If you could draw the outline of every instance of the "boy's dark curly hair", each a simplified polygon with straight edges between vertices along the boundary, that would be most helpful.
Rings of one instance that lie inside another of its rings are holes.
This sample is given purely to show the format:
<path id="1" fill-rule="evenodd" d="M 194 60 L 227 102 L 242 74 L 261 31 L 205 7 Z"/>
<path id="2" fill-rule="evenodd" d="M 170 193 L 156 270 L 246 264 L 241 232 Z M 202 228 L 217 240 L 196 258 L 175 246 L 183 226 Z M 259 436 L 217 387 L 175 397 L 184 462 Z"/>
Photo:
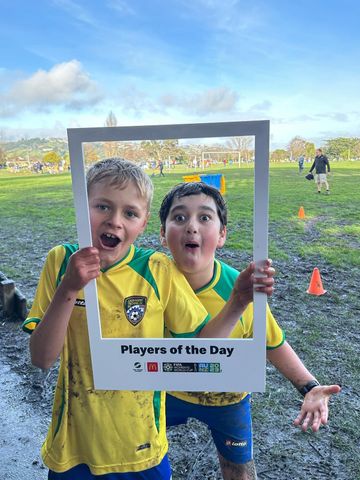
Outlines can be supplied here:
<path id="1" fill-rule="evenodd" d="M 221 223 L 221 228 L 227 225 L 227 209 L 225 201 L 220 192 L 215 188 L 203 182 L 191 182 L 187 183 L 181 183 L 172 188 L 165 196 L 161 204 L 159 212 L 160 221 L 163 228 L 165 229 L 166 220 L 167 218 L 173 202 L 175 198 L 180 198 L 192 195 L 198 195 L 202 193 L 213 198 L 215 202 L 219 219 Z"/>

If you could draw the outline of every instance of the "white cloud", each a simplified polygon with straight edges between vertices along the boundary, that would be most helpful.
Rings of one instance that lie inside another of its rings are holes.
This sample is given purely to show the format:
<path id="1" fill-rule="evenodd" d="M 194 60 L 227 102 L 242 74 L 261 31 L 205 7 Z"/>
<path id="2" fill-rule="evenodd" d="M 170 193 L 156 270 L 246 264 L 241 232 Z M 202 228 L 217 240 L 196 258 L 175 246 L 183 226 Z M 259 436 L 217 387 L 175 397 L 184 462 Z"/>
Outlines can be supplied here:
<path id="1" fill-rule="evenodd" d="M 289 114 L 286 118 L 274 118 L 274 122 L 279 124 L 286 122 L 290 124 L 296 124 L 298 125 L 303 124 L 307 124 L 310 122 L 314 122 L 318 123 L 320 119 L 332 124 L 339 123 L 350 123 L 354 121 L 356 117 L 353 115 L 340 112 L 324 112 L 326 113 L 302 114 L 293 116 Z"/>
<path id="2" fill-rule="evenodd" d="M 263 100 L 262 102 L 252 105 L 246 112 L 246 114 L 250 115 L 257 114 L 263 114 L 268 113 L 272 106 L 272 102 L 268 100 Z"/>
<path id="3" fill-rule="evenodd" d="M 119 90 L 113 103 L 123 110 L 123 112 L 129 116 L 144 117 L 148 114 L 152 115 L 154 114 L 159 115 L 165 120 L 175 115 L 179 116 L 181 114 L 202 117 L 215 114 L 227 114 L 236 113 L 237 109 L 238 96 L 237 92 L 226 87 L 218 87 L 195 93 L 186 93 L 176 94 L 169 92 L 158 97 L 154 94 L 150 94 L 148 90 L 138 88 L 133 84 Z"/>
<path id="4" fill-rule="evenodd" d="M 330 119 L 337 121 L 337 122 L 346 123 L 350 121 L 349 116 L 348 114 L 340 112 L 329 112 L 331 113 L 326 113 L 316 114 L 316 117 Z"/>
<path id="5" fill-rule="evenodd" d="M 13 85 L 9 91 L 4 93 L 0 98 L 2 105 L 0 112 L 0 116 L 15 116 L 23 110 L 49 110 L 55 106 L 60 106 L 73 109 L 81 109 L 85 107 L 98 102 L 101 98 L 97 85 L 84 70 L 80 62 L 73 60 L 56 65 L 48 71 L 43 70 L 39 70 L 28 78 L 19 80 Z"/>
<path id="6" fill-rule="evenodd" d="M 123 112 L 129 115 L 129 116 L 133 115 L 136 117 L 142 117 L 145 113 L 150 112 L 152 113 L 161 111 L 160 108 L 148 94 L 142 89 L 140 89 L 133 84 L 130 87 L 130 85 L 121 89 L 116 97 L 116 101 L 119 105 Z"/>
<path id="7" fill-rule="evenodd" d="M 173 95 L 165 95 L 160 98 L 160 101 L 164 107 L 176 108 L 187 113 L 193 113 L 201 116 L 216 113 L 227 113 L 235 111 L 238 100 L 238 94 L 234 91 L 224 87 L 220 87 L 216 88 L 213 88 L 197 94 L 188 96 L 184 95 L 183 96 Z"/>

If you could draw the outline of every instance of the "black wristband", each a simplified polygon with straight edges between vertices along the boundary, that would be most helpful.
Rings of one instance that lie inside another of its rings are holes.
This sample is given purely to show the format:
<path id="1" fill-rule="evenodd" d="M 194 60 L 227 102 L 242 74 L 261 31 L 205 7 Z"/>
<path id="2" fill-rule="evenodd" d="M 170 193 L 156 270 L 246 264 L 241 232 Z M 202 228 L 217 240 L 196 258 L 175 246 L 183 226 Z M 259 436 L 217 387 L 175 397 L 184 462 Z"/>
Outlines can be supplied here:
<path id="1" fill-rule="evenodd" d="M 305 395 L 315 387 L 320 385 L 320 383 L 316 380 L 311 380 L 306 384 L 298 389 L 299 393 L 303 396 L 305 397 Z"/>

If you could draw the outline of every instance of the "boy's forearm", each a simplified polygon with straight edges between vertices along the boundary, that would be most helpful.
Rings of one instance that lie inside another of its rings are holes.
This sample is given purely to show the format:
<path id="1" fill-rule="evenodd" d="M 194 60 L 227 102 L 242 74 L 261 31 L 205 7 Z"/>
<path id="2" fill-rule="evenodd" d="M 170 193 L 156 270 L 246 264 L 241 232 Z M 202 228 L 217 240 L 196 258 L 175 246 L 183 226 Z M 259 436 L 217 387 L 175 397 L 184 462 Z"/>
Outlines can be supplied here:
<path id="1" fill-rule="evenodd" d="M 274 281 L 273 276 L 275 271 L 271 266 L 271 260 L 267 259 L 264 263 L 258 270 L 259 276 L 255 276 L 255 263 L 252 262 L 240 273 L 235 282 L 230 296 L 227 302 L 219 314 L 210 321 L 202 330 L 198 336 L 205 338 L 213 338 L 211 337 L 225 338 L 229 337 L 236 324 L 248 306 L 253 300 L 254 288 L 255 291 L 264 293 L 268 295 L 272 295 Z"/>
<path id="2" fill-rule="evenodd" d="M 311 380 L 316 379 L 306 368 L 296 353 L 286 341 L 283 345 L 275 349 L 267 351 L 267 358 L 277 369 L 285 377 L 297 388 L 299 388 L 307 384 Z"/>
<path id="3" fill-rule="evenodd" d="M 59 356 L 63 347 L 65 337 L 68 325 L 77 295 L 77 291 L 70 291 L 61 283 L 57 289 L 51 302 L 44 316 L 39 324 L 30 337 L 30 350 L 32 363 L 36 366 L 45 369 L 50 368 L 55 362 Z"/>
<path id="4" fill-rule="evenodd" d="M 246 309 L 247 308 L 238 304 L 235 306 L 229 301 L 218 314 L 218 315 L 212 318 L 201 330 L 198 335 L 199 338 L 228 338 L 235 327 L 241 316 Z"/>

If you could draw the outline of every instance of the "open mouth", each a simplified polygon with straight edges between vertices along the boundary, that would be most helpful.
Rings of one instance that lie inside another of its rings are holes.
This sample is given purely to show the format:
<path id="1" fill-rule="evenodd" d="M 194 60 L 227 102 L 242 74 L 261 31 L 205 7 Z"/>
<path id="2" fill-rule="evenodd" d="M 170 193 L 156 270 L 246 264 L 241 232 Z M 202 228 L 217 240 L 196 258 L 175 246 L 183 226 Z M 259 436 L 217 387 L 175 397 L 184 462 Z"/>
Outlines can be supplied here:
<path id="1" fill-rule="evenodd" d="M 101 242 L 104 247 L 110 248 L 114 248 L 119 244 L 121 240 L 116 236 L 112 234 L 108 233 L 103 233 L 100 238 L 101 238 Z"/>
<path id="2" fill-rule="evenodd" d="M 199 247 L 200 246 L 196 243 L 192 242 L 187 242 L 185 245 L 186 248 L 195 249 Z"/>

